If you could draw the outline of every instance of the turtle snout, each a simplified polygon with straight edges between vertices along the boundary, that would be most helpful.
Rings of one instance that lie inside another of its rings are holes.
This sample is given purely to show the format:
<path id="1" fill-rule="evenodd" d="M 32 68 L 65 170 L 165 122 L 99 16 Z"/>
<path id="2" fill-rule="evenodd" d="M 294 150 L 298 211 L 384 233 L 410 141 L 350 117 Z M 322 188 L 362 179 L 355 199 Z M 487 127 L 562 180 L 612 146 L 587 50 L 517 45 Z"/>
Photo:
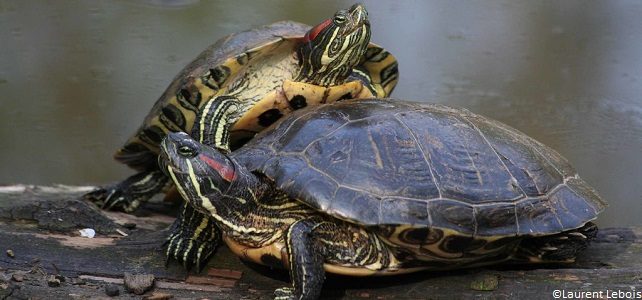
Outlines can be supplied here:
<path id="1" fill-rule="evenodd" d="M 363 4 L 358 3 L 349 8 L 349 13 L 351 14 L 355 24 L 369 24 L 368 16 L 368 12 Z"/>
<path id="2" fill-rule="evenodd" d="M 195 141 L 187 134 L 183 132 L 169 132 L 161 144 L 161 150 L 158 159 L 159 167 L 165 172 L 169 171 L 166 168 L 171 167 L 174 169 L 180 169 L 186 163 L 183 161 L 190 159 L 198 154 L 199 144 Z"/>

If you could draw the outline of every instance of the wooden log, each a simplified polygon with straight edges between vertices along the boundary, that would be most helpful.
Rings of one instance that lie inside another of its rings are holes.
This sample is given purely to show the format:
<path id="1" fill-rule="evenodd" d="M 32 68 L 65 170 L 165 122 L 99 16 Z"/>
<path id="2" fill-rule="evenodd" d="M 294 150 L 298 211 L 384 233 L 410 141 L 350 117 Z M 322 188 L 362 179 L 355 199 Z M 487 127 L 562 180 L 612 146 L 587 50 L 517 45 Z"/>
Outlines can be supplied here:
<path id="1" fill-rule="evenodd" d="M 225 247 L 221 247 L 200 274 L 189 273 L 173 261 L 166 266 L 162 246 L 173 218 L 166 214 L 177 208 L 161 202 L 149 204 L 135 216 L 120 213 L 104 212 L 78 197 L 91 188 L 60 186 L 0 186 L 0 298 L 30 298 L 81 299 L 106 297 L 105 288 L 110 285 L 119 286 L 121 298 L 136 298 L 123 289 L 124 273 L 154 275 L 155 287 L 144 296 L 172 295 L 176 298 L 244 299 L 270 299 L 274 289 L 288 284 L 287 272 L 242 262 Z M 447 272 L 427 272 L 391 277 L 350 278 L 339 276 L 328 276 L 322 297 L 333 298 L 388 299 L 454 299 L 476 297 L 497 299 L 522 298 L 553 298 L 553 293 L 593 292 L 607 299 L 607 293 L 628 293 L 635 298 L 642 289 L 642 228 L 606 228 L 600 230 L 597 238 L 574 264 L 566 266 L 503 266 Z M 78 229 L 91 228 L 98 232 L 94 238 L 81 237 Z M 61 283 L 49 285 L 46 279 L 52 276 Z"/>

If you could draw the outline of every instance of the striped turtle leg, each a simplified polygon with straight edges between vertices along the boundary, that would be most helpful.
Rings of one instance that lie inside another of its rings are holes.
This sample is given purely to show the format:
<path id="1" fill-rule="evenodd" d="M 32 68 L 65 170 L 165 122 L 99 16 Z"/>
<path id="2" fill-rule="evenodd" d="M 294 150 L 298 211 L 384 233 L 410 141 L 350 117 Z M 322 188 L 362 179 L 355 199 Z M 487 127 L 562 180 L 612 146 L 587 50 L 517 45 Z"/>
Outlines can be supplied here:
<path id="1" fill-rule="evenodd" d="M 285 239 L 291 279 L 293 283 L 292 287 L 281 288 L 275 291 L 276 299 L 315 299 L 319 297 L 324 279 L 324 262 L 331 265 L 348 266 L 370 270 L 374 273 L 378 269 L 393 267 L 393 254 L 383 241 L 376 235 L 359 226 L 355 226 L 341 221 L 333 220 L 318 220 L 313 217 L 297 221 L 290 226 L 285 234 Z"/>
<path id="2" fill-rule="evenodd" d="M 567 263 L 574 262 L 578 253 L 587 248 L 590 242 L 597 234 L 597 226 L 591 222 L 587 222 L 583 227 L 576 229 L 563 232 L 553 235 L 547 236 L 526 238 L 519 245 L 516 253 L 513 258 L 515 263 L 558 263 L 556 262 Z"/>
<path id="3" fill-rule="evenodd" d="M 275 299 L 281 300 L 290 299 L 318 299 L 321 292 L 323 282 L 325 278 L 325 272 L 323 267 L 324 259 L 321 250 L 316 248 L 315 238 L 313 234 L 313 231 L 317 223 L 308 219 L 303 219 L 292 224 L 289 228 L 285 236 L 286 246 L 289 264 L 290 276 L 293 283 L 293 287 L 286 287 L 275 290 Z"/>
<path id="4" fill-rule="evenodd" d="M 170 183 L 168 178 L 160 170 L 144 171 L 129 177 L 124 181 L 111 185 L 97 189 L 84 195 L 83 198 L 95 203 L 102 208 L 112 210 L 121 210 L 127 212 L 132 212 L 151 197 L 161 192 Z"/>
<path id="5" fill-rule="evenodd" d="M 188 202 L 184 201 L 182 208 L 177 218 L 171 228 L 171 233 L 166 242 L 166 249 L 167 263 L 172 258 L 183 264 L 186 269 L 189 269 L 192 265 L 196 266 L 198 273 L 200 271 L 216 248 L 221 240 L 221 232 L 210 219 L 211 218 L 195 210 Z"/>
<path id="6" fill-rule="evenodd" d="M 229 134 L 232 126 L 238 117 L 237 113 L 240 109 L 240 104 L 238 99 L 233 96 L 220 96 L 211 99 L 205 104 L 197 116 L 191 134 L 194 139 L 206 145 L 214 147 L 225 152 L 230 152 L 229 141 Z"/>

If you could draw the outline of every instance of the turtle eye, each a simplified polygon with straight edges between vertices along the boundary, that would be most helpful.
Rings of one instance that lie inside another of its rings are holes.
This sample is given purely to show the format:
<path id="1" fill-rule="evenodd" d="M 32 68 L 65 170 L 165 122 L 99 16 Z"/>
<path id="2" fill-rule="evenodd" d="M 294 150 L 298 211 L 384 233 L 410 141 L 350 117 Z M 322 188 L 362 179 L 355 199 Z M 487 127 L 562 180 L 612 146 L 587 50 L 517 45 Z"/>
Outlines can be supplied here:
<path id="1" fill-rule="evenodd" d="M 188 146 L 181 146 L 176 150 L 178 150 L 178 154 L 184 157 L 189 158 L 196 156 L 196 150 Z"/>
<path id="2" fill-rule="evenodd" d="M 334 17 L 334 22 L 337 24 L 342 24 L 346 22 L 347 20 L 347 19 L 346 15 L 342 14 L 336 14 Z"/>

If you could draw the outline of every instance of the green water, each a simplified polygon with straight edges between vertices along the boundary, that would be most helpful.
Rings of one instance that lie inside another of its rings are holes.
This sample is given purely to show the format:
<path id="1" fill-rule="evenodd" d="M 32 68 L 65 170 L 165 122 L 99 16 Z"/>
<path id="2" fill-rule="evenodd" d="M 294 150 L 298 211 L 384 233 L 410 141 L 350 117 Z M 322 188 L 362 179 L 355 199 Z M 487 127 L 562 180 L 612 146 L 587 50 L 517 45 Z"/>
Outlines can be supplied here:
<path id="1" fill-rule="evenodd" d="M 595 187 L 611 205 L 599 220 L 601 224 L 611 226 L 642 225 L 642 17 L 642 1 L 365 1 L 373 25 L 373 41 L 393 52 L 399 59 L 401 78 L 394 97 L 462 106 L 511 125 L 557 150 L 570 160 L 584 179 Z M 347 1 L 161 1 L 17 1 L 0 1 L 0 154 L 0 184 L 16 183 L 93 185 L 122 179 L 133 172 L 112 160 L 112 154 L 140 124 L 149 109 L 178 71 L 208 45 L 226 34 L 285 19 L 314 24 L 352 3 Z"/>

